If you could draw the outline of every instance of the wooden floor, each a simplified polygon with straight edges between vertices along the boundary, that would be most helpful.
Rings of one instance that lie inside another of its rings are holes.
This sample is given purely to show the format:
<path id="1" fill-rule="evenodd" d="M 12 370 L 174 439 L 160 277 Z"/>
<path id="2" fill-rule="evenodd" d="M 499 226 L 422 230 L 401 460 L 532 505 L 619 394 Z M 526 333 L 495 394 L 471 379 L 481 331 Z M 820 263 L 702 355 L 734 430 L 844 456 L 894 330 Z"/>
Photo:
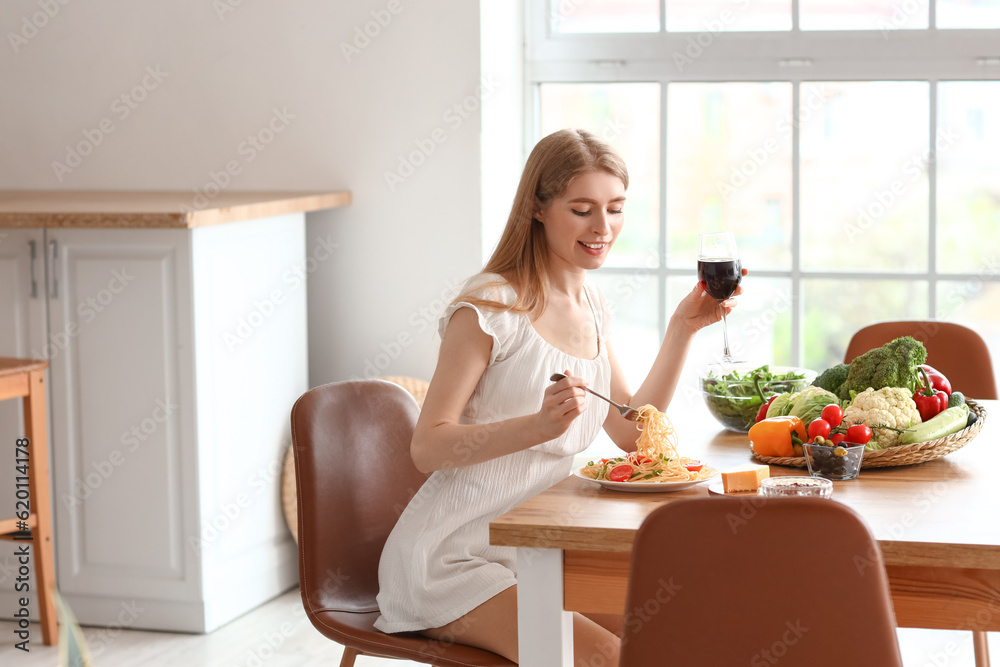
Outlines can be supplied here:
<path id="1" fill-rule="evenodd" d="M 197 635 L 127 630 L 114 637 L 102 628 L 84 628 L 96 667 L 190 667 L 286 667 L 313 666 L 333 667 L 339 664 L 342 648 L 318 633 L 306 619 L 297 589 L 292 590 L 208 635 Z M 905 667 L 974 667 L 974 657 L 970 633 L 942 631 L 899 630 L 900 643 Z M 15 649 L 14 623 L 0 621 L 0 665 L 7 667 L 55 667 L 58 663 L 58 648 L 42 646 L 40 628 L 37 623 L 31 625 L 30 653 Z M 417 663 L 362 657 L 356 661 L 357 667 L 410 667 Z M 994 665 L 1000 664 L 1000 633 L 990 633 L 991 654 Z"/>

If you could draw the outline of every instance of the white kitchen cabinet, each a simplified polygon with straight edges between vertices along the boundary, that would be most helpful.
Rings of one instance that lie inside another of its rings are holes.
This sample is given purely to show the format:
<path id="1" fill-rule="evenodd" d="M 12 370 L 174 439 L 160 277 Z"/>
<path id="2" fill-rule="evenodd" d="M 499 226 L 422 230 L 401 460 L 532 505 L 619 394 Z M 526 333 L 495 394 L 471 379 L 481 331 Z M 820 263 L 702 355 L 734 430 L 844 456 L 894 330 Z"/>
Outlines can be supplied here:
<path id="1" fill-rule="evenodd" d="M 15 315 L 0 328 L 0 355 L 48 358 L 51 469 L 58 588 L 83 624 L 206 633 L 297 584 L 296 549 L 282 517 L 280 501 L 280 462 L 290 442 L 289 413 L 294 400 L 308 389 L 304 211 L 253 219 L 185 229 L 0 229 L 0 312 Z M 16 413 L 0 405 L 0 435 L 11 440 L 20 428 Z M 37 289 L 32 297 L 30 243 L 34 242 Z M 0 554 L 0 606 L 12 595 L 4 584 Z"/>

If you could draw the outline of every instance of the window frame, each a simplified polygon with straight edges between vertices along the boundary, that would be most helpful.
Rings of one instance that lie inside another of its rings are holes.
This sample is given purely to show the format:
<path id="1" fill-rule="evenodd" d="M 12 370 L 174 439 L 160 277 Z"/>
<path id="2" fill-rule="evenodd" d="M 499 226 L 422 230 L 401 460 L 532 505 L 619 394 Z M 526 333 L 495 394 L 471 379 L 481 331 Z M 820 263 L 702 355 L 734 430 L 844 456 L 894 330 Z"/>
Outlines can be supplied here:
<path id="1" fill-rule="evenodd" d="M 690 276 L 690 268 L 667 267 L 667 124 L 670 83 L 788 82 L 792 85 L 792 109 L 799 109 L 802 84 L 813 82 L 917 81 L 929 83 L 929 107 L 928 139 L 931 164 L 937 164 L 938 84 L 943 81 L 1000 81 L 1000 29 L 936 29 L 935 0 L 929 3 L 929 28 L 913 29 L 834 31 L 799 30 L 798 23 L 798 0 L 792 0 L 793 24 L 790 30 L 742 32 L 666 32 L 664 24 L 666 0 L 660 0 L 660 31 L 653 33 L 557 33 L 552 30 L 550 6 L 559 0 L 529 0 L 525 9 L 524 114 L 524 155 L 540 138 L 540 92 L 542 83 L 658 83 L 660 87 L 660 180 L 658 265 L 654 268 L 621 266 L 601 268 L 603 274 L 628 274 L 640 269 L 655 276 L 660 296 L 657 321 L 660 337 L 667 331 L 667 279 L 673 276 Z M 790 279 L 793 301 L 791 343 L 792 364 L 801 366 L 805 355 L 803 331 L 805 312 L 802 294 L 805 279 L 856 280 L 897 280 L 925 282 L 928 288 L 927 318 L 938 318 L 938 283 L 943 280 L 1000 282 L 1000 273 L 941 273 L 937 266 L 937 169 L 928 169 L 928 261 L 920 271 L 856 273 L 804 270 L 801 265 L 800 138 L 798 123 L 792 123 L 792 258 L 789 270 L 754 270 L 754 276 Z M 685 54 L 688 47 L 698 57 L 675 61 L 675 54 Z"/>

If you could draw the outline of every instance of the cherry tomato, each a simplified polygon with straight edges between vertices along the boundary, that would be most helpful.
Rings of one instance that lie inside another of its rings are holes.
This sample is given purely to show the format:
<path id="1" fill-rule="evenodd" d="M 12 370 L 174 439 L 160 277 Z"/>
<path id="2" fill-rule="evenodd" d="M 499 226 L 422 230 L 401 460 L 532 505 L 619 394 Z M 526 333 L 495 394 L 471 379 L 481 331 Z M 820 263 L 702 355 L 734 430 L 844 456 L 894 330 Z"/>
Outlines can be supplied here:
<path id="1" fill-rule="evenodd" d="M 633 466 L 626 464 L 625 464 L 614 467 L 608 474 L 608 479 L 617 482 L 624 482 L 629 480 L 633 472 Z"/>
<path id="2" fill-rule="evenodd" d="M 810 438 L 815 438 L 817 437 L 828 438 L 831 428 L 831 424 L 824 419 L 823 418 L 814 420 L 810 423 L 807 431 Z"/>
<path id="3" fill-rule="evenodd" d="M 704 466 L 703 462 L 699 461 L 691 461 L 683 464 L 686 469 L 691 472 L 699 472 Z"/>
<path id="4" fill-rule="evenodd" d="M 846 435 L 842 433 L 838 433 L 831 436 L 830 439 L 834 444 L 840 444 L 846 439 Z"/>
<path id="5" fill-rule="evenodd" d="M 821 418 L 827 422 L 832 427 L 836 427 L 841 424 L 843 417 L 843 410 L 838 404 L 830 404 L 824 408 L 821 414 Z"/>
<path id="6" fill-rule="evenodd" d="M 846 439 L 848 442 L 860 444 L 866 444 L 871 440 L 872 432 L 869 426 L 862 424 L 856 424 L 849 427 L 846 435 Z"/>

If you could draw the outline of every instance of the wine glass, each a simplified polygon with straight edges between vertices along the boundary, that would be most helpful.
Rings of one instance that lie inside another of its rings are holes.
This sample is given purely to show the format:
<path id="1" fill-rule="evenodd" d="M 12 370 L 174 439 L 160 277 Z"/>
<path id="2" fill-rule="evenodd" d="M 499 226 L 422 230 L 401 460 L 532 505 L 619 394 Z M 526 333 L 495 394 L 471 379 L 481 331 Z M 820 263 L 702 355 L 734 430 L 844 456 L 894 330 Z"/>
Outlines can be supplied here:
<path id="1" fill-rule="evenodd" d="M 742 268 L 734 236 L 731 232 L 700 234 L 699 241 L 698 276 L 709 295 L 720 303 L 731 297 L 741 282 L 742 276 Z M 725 311 L 723 308 L 723 325 L 724 341 L 723 362 L 727 364 L 735 363 L 730 352 Z"/>

